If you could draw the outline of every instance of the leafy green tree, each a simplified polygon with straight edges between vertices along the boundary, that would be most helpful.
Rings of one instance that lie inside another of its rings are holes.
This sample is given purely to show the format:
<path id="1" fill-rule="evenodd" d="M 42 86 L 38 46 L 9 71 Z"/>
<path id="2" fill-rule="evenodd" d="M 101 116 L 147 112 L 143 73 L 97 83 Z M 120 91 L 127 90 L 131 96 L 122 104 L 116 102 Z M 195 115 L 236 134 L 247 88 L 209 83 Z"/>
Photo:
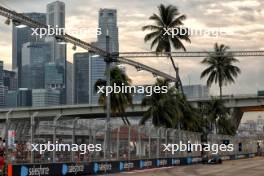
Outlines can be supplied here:
<path id="1" fill-rule="evenodd" d="M 130 123 L 128 119 L 125 114 L 125 111 L 127 107 L 132 106 L 132 94 L 130 93 L 125 93 L 119 92 L 121 93 L 112 93 L 110 94 L 111 98 L 111 114 L 114 116 L 120 116 L 126 125 L 130 125 Z M 114 84 L 117 86 L 130 86 L 132 81 L 131 80 L 121 69 L 117 67 L 113 67 L 110 72 L 111 82 L 111 86 L 114 86 Z M 101 93 L 99 97 L 98 103 L 106 107 L 106 93 L 105 89 L 106 85 L 106 80 L 100 79 L 98 80 L 97 80 L 94 86 L 94 88 L 97 92 L 99 90 L 98 87 L 103 87 L 104 85 L 104 93 Z"/>
<path id="2" fill-rule="evenodd" d="M 152 92 L 152 96 L 145 96 L 145 97 L 142 101 L 142 106 L 147 106 L 149 107 L 147 111 L 143 114 L 143 118 L 141 119 L 140 124 L 145 124 L 146 120 L 152 119 L 152 122 L 154 126 L 161 126 L 170 128 L 174 128 L 179 120 L 178 118 L 182 115 L 180 111 L 176 111 L 180 108 L 177 108 L 175 103 L 176 93 L 176 89 L 174 88 L 168 88 L 168 92 L 166 93 L 158 93 Z M 169 86 L 169 84 L 168 80 L 166 80 L 158 78 L 155 85 L 153 86 Z"/>
<path id="3" fill-rule="evenodd" d="M 146 35 L 144 41 L 145 39 L 145 42 L 151 41 L 151 48 L 156 47 L 155 51 L 156 51 L 158 55 L 159 53 L 164 52 L 168 53 L 168 57 L 170 58 L 171 62 L 176 73 L 176 77 L 178 82 L 176 82 L 176 87 L 179 88 L 179 84 L 181 87 L 181 81 L 179 75 L 179 70 L 172 57 L 171 54 L 172 49 L 181 49 L 185 51 L 187 50 L 182 42 L 182 40 L 191 43 L 188 32 L 184 33 L 180 33 L 179 31 L 189 31 L 185 28 L 183 28 L 183 22 L 186 18 L 186 16 L 179 13 L 178 8 L 172 5 L 170 5 L 166 6 L 162 4 L 161 3 L 158 7 L 159 12 L 157 13 L 159 14 L 154 13 L 153 15 L 148 18 L 154 22 L 154 24 L 152 25 L 147 25 L 142 28 L 142 30 L 150 30 L 151 32 Z M 168 32 L 170 29 L 174 29 L 178 31 L 179 32 L 175 32 L 175 35 L 172 35 L 172 31 Z"/>
<path id="4" fill-rule="evenodd" d="M 201 119 L 197 110 L 190 105 L 185 96 L 181 93 L 179 93 L 175 87 L 169 87 L 169 82 L 166 80 L 158 78 L 154 86 L 168 86 L 168 90 L 167 93 L 157 93 L 153 92 L 151 96 L 146 96 L 143 100 L 141 105 L 149 107 L 147 111 L 144 113 L 143 117 L 139 123 L 144 125 L 147 120 L 152 119 L 153 125 L 158 127 L 161 126 L 169 128 L 176 128 L 185 130 L 196 131 L 201 131 L 201 126 L 200 122 Z"/>
<path id="5" fill-rule="evenodd" d="M 230 132 L 232 127 L 231 126 L 231 120 L 229 125 L 226 124 L 230 116 L 230 109 L 225 107 L 223 99 L 213 98 L 208 103 L 204 104 L 203 109 L 203 114 L 205 118 L 205 126 L 207 130 L 207 132 L 212 132 L 213 129 L 216 128 L 216 132 L 217 131 L 223 134 L 225 133 L 226 134 Z"/>
<path id="6" fill-rule="evenodd" d="M 235 78 L 241 73 L 241 71 L 238 67 L 234 65 L 234 63 L 239 62 L 231 53 L 227 51 L 229 47 L 222 44 L 220 46 L 216 43 L 214 47 L 214 52 L 207 55 L 209 56 L 205 58 L 201 63 L 206 65 L 208 66 L 201 74 L 201 78 L 207 77 L 208 75 L 207 81 L 207 85 L 210 86 L 214 83 L 217 84 L 217 82 L 220 89 L 220 97 L 222 100 L 222 87 L 225 85 L 235 82 Z"/>

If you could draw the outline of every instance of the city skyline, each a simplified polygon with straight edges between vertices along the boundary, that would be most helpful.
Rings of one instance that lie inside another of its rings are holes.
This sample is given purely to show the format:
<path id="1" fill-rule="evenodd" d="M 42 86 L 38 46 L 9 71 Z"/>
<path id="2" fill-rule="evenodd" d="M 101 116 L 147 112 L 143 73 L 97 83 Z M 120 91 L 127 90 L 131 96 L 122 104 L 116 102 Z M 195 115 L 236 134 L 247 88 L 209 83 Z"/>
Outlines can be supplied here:
<path id="1" fill-rule="evenodd" d="M 259 1 L 244 1 L 240 3 L 236 0 L 232 0 L 222 4 L 210 1 L 184 1 L 177 4 L 173 1 L 166 1 L 165 4 L 173 4 L 178 7 L 180 12 L 187 15 L 187 19 L 184 26 L 196 29 L 206 29 L 211 30 L 219 27 L 233 34 L 219 37 L 197 36 L 191 37 L 192 43 L 186 45 L 187 50 L 192 51 L 203 51 L 212 50 L 214 42 L 220 42 L 228 45 L 234 50 L 241 49 L 257 50 L 263 48 L 260 44 L 262 39 L 258 34 L 261 33 L 262 25 L 259 21 L 263 18 L 263 13 L 261 9 L 263 2 Z M 147 19 L 152 13 L 157 12 L 157 5 L 164 1 L 158 1 L 145 2 L 135 1 L 131 3 L 119 1 L 111 1 L 104 3 L 100 1 L 84 1 L 72 2 L 65 0 L 66 8 L 66 28 L 77 29 L 81 27 L 92 28 L 97 28 L 98 24 L 98 19 L 97 15 L 100 8 L 117 8 L 120 46 L 120 51 L 150 51 L 149 47 L 149 43 L 145 44 L 143 40 L 145 33 L 140 29 L 143 25 L 151 22 Z M 224 94 L 235 94 L 239 88 L 241 94 L 254 93 L 264 88 L 264 81 L 261 81 L 260 76 L 263 72 L 261 68 L 261 58 L 247 57 L 249 58 L 239 58 L 241 62 L 239 65 L 243 73 L 239 76 L 235 85 L 224 87 Z M 200 76 L 203 66 L 199 63 L 202 59 L 177 59 L 180 69 L 180 74 L 184 85 L 189 83 L 194 84 L 205 84 L 205 80 L 200 80 Z M 19 12 L 32 12 L 32 8 L 36 12 L 45 12 L 45 6 L 52 1 L 48 1 L 30 4 L 33 1 L 27 0 L 24 2 L 25 6 L 19 6 L 19 1 L 12 0 L 3 2 L 5 5 L 10 6 L 15 10 Z M 11 34 L 8 26 L 2 24 L 1 27 L 0 37 L 5 39 L 1 41 L 1 53 L 0 58 L 4 61 L 6 65 L 10 65 L 11 52 L 7 52 L 10 50 L 10 42 Z M 174 74 L 169 61 L 163 58 L 158 58 L 154 59 L 136 59 L 136 60 L 164 71 L 172 75 Z M 144 72 L 138 72 L 129 66 L 127 70 L 129 75 L 132 79 L 134 84 L 144 84 L 151 83 L 155 80 L 150 73 Z M 97 36 L 93 32 L 85 35 L 74 35 L 86 41 L 91 42 L 95 41 Z M 68 45 L 67 59 L 72 62 L 73 55 L 74 51 L 70 49 L 72 46 Z M 224 12 L 226 15 L 221 17 L 221 23 L 215 23 L 213 17 Z M 214 94 L 218 94 L 218 88 L 214 85 L 210 91 Z M 239 9 L 242 13 L 241 15 L 231 16 Z M 125 7 L 128 3 L 130 7 L 128 11 Z M 245 12 L 252 11 L 247 17 Z M 248 18 L 254 19 L 254 22 L 250 22 Z M 76 52 L 84 51 L 78 48 Z M 246 5 L 249 8 L 241 8 Z M 149 8 L 142 8 L 143 5 Z M 203 8 L 205 13 L 201 13 Z M 198 13 L 201 15 L 194 15 Z M 0 19 L 4 19 L 2 16 Z"/>

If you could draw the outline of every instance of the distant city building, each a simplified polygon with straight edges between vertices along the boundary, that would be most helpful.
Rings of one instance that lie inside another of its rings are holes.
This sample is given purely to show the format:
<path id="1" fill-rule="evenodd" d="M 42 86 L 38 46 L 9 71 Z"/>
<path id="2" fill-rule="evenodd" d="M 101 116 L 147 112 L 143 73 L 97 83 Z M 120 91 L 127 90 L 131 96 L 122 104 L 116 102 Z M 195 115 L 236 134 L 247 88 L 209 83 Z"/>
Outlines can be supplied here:
<path id="1" fill-rule="evenodd" d="M 118 52 L 119 50 L 119 45 L 117 21 L 117 10 L 115 9 L 100 9 L 99 12 L 99 26 L 98 26 L 101 30 L 102 34 L 100 35 L 98 35 L 97 42 L 98 47 L 102 48 L 102 49 L 106 50 L 106 36 L 108 35 L 110 40 L 109 44 L 110 42 L 109 48 L 110 52 Z"/>
<path id="2" fill-rule="evenodd" d="M 73 81 L 74 83 L 73 78 L 73 64 L 67 61 L 67 76 L 66 74 L 67 79 L 66 82 L 67 94 L 66 99 L 67 97 L 67 104 L 73 104 L 73 83 L 74 85 Z"/>
<path id="3" fill-rule="evenodd" d="M 62 89 L 64 85 L 64 70 L 60 68 L 57 64 L 53 62 L 50 62 L 45 64 L 45 81 L 45 88 L 50 89 Z"/>
<path id="4" fill-rule="evenodd" d="M 60 65 L 53 62 L 51 62 L 45 64 L 45 88 L 48 89 L 54 89 L 59 91 L 60 93 L 60 104 L 65 104 L 66 99 L 64 90 L 65 92 L 66 88 L 65 90 L 64 80 L 65 82 L 64 75 L 65 77 L 64 71 L 65 71 L 63 67 L 60 66 Z"/>
<path id="5" fill-rule="evenodd" d="M 209 96 L 209 88 L 208 86 L 200 85 L 189 85 L 187 86 L 183 86 L 183 89 L 184 93 L 188 99 L 195 98 L 208 98 Z"/>
<path id="6" fill-rule="evenodd" d="M 63 41 L 58 41 L 53 37 L 47 37 L 46 36 L 45 41 L 50 44 L 51 48 L 51 54 L 52 62 L 56 63 L 60 73 L 63 73 L 63 85 L 60 90 L 61 94 L 61 104 L 66 104 L 67 100 L 66 96 L 67 92 L 66 79 L 67 81 L 66 61 L 67 60 L 66 53 L 66 44 L 64 43 L 60 43 Z M 54 1 L 56 2 L 49 3 L 47 6 L 47 25 L 50 25 L 56 28 L 65 28 L 65 3 L 60 1 Z"/>
<path id="7" fill-rule="evenodd" d="M 257 93 L 258 96 L 264 96 L 264 90 L 259 90 Z"/>
<path id="8" fill-rule="evenodd" d="M 12 91 L 7 91 L 6 98 L 5 107 L 18 107 L 18 90 L 10 90 Z"/>
<path id="9" fill-rule="evenodd" d="M 0 61 L 0 85 L 3 85 L 4 83 L 4 62 L 2 61 Z"/>
<path id="10" fill-rule="evenodd" d="M 118 35 L 117 18 L 117 13 L 116 9 L 100 9 L 99 12 L 98 28 L 100 28 L 102 33 L 102 34 L 97 36 L 97 42 L 93 43 L 95 45 L 100 48 L 104 50 L 106 50 L 106 37 L 108 34 L 109 38 L 109 52 L 119 52 L 119 39 Z M 90 93 L 89 102 L 92 104 L 98 104 L 98 100 L 99 96 L 94 89 L 94 85 L 98 79 L 105 79 L 105 69 L 106 65 L 103 57 L 98 57 L 94 55 L 90 57 L 90 81 L 89 87 Z"/>
<path id="11" fill-rule="evenodd" d="M 6 106 L 5 105 L 5 97 L 6 87 L 4 85 L 4 78 L 3 80 L 4 76 L 4 62 L 2 61 L 0 61 L 0 107 Z"/>
<path id="12" fill-rule="evenodd" d="M 4 82 L 4 87 L 5 85 L 8 89 L 9 90 L 17 90 L 17 76 L 16 72 L 7 70 L 4 70 L 3 80 Z"/>
<path id="13" fill-rule="evenodd" d="M 33 89 L 32 92 L 32 106 L 35 107 L 42 107 L 58 105 L 60 104 L 60 91 L 52 89 Z"/>
<path id="14" fill-rule="evenodd" d="M 44 38 L 39 38 L 38 36 L 32 35 L 32 30 L 28 27 L 18 28 L 13 22 L 12 33 L 12 70 L 16 72 L 17 73 L 18 81 L 18 87 L 21 87 L 21 70 L 22 64 L 21 60 L 22 56 L 22 45 L 25 43 L 30 42 L 34 42 L 39 41 L 39 42 L 44 40 Z M 46 14 L 44 13 L 26 13 L 22 14 L 25 15 L 35 21 L 39 22 L 43 24 L 46 24 Z"/>
<path id="15" fill-rule="evenodd" d="M 5 107 L 28 107 L 32 106 L 32 90 L 31 90 L 27 88 L 19 88 L 18 90 L 14 90 L 6 91 L 6 100 Z"/>
<path id="16" fill-rule="evenodd" d="M 44 88 L 44 65 L 51 60 L 50 45 L 46 43 L 42 42 L 28 42 L 22 45 L 22 56 L 21 81 L 21 87 L 25 88 L 34 89 L 39 89 Z"/>
<path id="17" fill-rule="evenodd" d="M 7 87 L 3 85 L 0 85 L 0 107 L 4 107 L 5 105 L 5 101 L 7 89 Z"/>
<path id="18" fill-rule="evenodd" d="M 89 94 L 90 96 L 92 86 L 89 85 L 90 81 L 91 73 L 90 74 L 91 69 L 90 64 L 90 54 L 87 52 L 83 52 L 85 53 L 75 53 L 74 56 L 74 103 L 77 104 L 81 104 L 90 103 L 89 98 Z"/>
<path id="19" fill-rule="evenodd" d="M 17 99 L 17 106 L 20 107 L 27 107 L 32 106 L 32 90 L 31 90 L 27 88 L 19 88 L 18 92 L 17 93 L 18 98 Z"/>
<path id="20" fill-rule="evenodd" d="M 238 131 L 238 135 L 241 136 L 248 136 L 263 135 L 264 131 L 264 117 L 263 119 L 260 115 L 256 120 L 248 120 L 245 122 L 240 124 L 237 131 Z"/>

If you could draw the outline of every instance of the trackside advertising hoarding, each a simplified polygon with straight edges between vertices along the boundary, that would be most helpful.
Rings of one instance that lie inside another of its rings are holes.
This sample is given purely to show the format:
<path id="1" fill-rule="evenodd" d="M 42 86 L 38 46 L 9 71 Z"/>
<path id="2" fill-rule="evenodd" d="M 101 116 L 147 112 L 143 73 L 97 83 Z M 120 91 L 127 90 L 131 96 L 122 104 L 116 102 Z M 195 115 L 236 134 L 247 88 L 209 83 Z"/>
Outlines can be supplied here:
<path id="1" fill-rule="evenodd" d="M 8 165 L 8 176 L 60 176 L 93 175 L 102 174 L 115 173 L 134 170 L 140 170 L 153 168 L 166 167 L 181 165 L 187 165 L 194 164 L 202 162 L 202 158 L 198 157 L 187 157 L 185 158 L 165 158 L 140 160 L 120 161 L 97 162 L 79 163 L 61 163 L 39 164 L 32 164 Z M 247 154 L 224 156 L 223 157 L 224 160 L 240 159 L 253 157 L 257 155 L 253 153 L 251 154 Z M 264 153 L 261 155 L 264 156 Z"/>

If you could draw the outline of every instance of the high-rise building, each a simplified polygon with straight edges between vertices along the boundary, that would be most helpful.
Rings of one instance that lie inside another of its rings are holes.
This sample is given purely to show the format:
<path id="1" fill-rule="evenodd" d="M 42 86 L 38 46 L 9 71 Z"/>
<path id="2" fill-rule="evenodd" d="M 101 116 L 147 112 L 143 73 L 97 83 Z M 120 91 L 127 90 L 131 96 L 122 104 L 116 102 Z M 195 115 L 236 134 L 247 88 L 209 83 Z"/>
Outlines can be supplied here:
<path id="1" fill-rule="evenodd" d="M 53 62 L 50 62 L 45 64 L 45 88 L 48 89 L 59 89 L 63 88 L 63 80 L 64 82 L 63 73 L 64 73 L 62 69 L 60 69 L 60 68 L 57 64 Z"/>
<path id="2" fill-rule="evenodd" d="M 3 75 L 4 87 L 5 85 L 8 89 L 9 90 L 17 90 L 17 76 L 16 72 L 7 70 L 4 70 L 4 77 Z"/>
<path id="3" fill-rule="evenodd" d="M 28 107 L 32 106 L 32 90 L 31 90 L 27 88 L 19 88 L 18 90 L 14 90 L 8 91 L 6 93 L 6 100 L 5 107 Z"/>
<path id="4" fill-rule="evenodd" d="M 59 105 L 60 103 L 60 91 L 52 89 L 33 89 L 32 92 L 32 106 L 35 107 L 41 107 L 52 106 Z"/>
<path id="5" fill-rule="evenodd" d="M 30 27 L 27 27 L 19 28 L 14 24 L 13 23 L 12 32 L 12 70 L 16 72 L 17 74 L 18 83 L 18 87 L 21 87 L 21 70 L 22 64 L 21 60 L 22 56 L 22 46 L 24 43 L 31 42 L 42 41 L 45 39 L 43 38 L 39 38 L 38 36 L 32 35 L 32 31 Z M 26 13 L 22 14 L 32 19 L 33 20 L 43 24 L 46 24 L 46 14 L 44 13 Z"/>
<path id="6" fill-rule="evenodd" d="M 93 43 L 96 46 L 104 50 L 106 50 L 107 41 L 106 40 L 106 36 L 109 36 L 109 52 L 119 52 L 119 41 L 118 36 L 117 17 L 117 13 L 116 9 L 100 9 L 99 12 L 99 17 L 98 26 L 101 30 L 102 34 L 97 36 L 97 42 Z M 106 65 L 103 57 L 96 57 L 95 55 L 90 57 L 90 78 L 91 76 L 90 83 L 90 95 L 89 99 L 91 104 L 97 104 L 99 96 L 93 89 L 95 82 L 99 79 L 105 79 L 105 69 Z"/>
<path id="7" fill-rule="evenodd" d="M 90 54 L 87 52 L 83 52 L 85 53 L 75 53 L 74 56 L 74 103 L 77 104 L 82 104 L 91 102 L 89 100 L 90 88 L 91 86 L 89 85 L 91 76 L 89 70 L 92 68 L 89 66 L 90 60 Z"/>
<path id="8" fill-rule="evenodd" d="M 7 89 L 4 85 L 4 78 L 3 80 L 4 76 L 4 62 L 2 61 L 0 61 L 0 107 L 6 106 L 5 105 L 5 99 L 6 89 Z"/>
<path id="9" fill-rule="evenodd" d="M 67 80 L 66 79 L 67 94 L 66 96 L 67 100 L 67 104 L 73 104 L 73 83 L 74 85 L 73 81 L 74 83 L 73 78 L 73 65 L 72 63 L 67 61 L 67 76 L 66 74 Z"/>
<path id="10" fill-rule="evenodd" d="M 100 9 L 99 12 L 99 27 L 101 30 L 102 34 L 100 35 L 98 35 L 97 42 L 97 46 L 101 48 L 102 49 L 106 50 L 106 37 L 108 34 L 109 38 L 109 48 L 110 52 L 118 52 L 119 50 L 118 32 L 117 21 L 117 10 L 115 9 Z"/>
<path id="11" fill-rule="evenodd" d="M 3 85 L 4 83 L 4 62 L 2 61 L 0 61 L 0 85 Z"/>
<path id="12" fill-rule="evenodd" d="M 57 41 L 54 37 L 49 36 L 45 38 L 45 41 L 49 43 L 51 47 L 51 56 L 52 60 L 51 61 L 57 64 L 60 73 L 63 72 L 63 85 L 60 90 L 61 94 L 61 104 L 65 104 L 67 100 L 66 96 L 67 90 L 66 82 L 67 78 L 66 63 L 67 59 L 66 52 L 66 45 L 65 43 L 61 43 L 61 41 Z M 60 1 L 54 1 L 56 2 L 49 3 L 47 6 L 47 25 L 50 25 L 55 28 L 65 28 L 65 3 Z"/>
<path id="13" fill-rule="evenodd" d="M 12 91 L 7 91 L 6 98 L 5 107 L 18 107 L 18 90 L 10 90 Z"/>
<path id="14" fill-rule="evenodd" d="M 50 45 L 44 42 L 28 42 L 24 44 L 23 43 L 22 52 L 22 57 L 21 78 L 21 87 L 25 88 L 34 89 L 39 89 L 44 88 L 44 65 L 51 60 L 50 47 Z"/>
<path id="15" fill-rule="evenodd" d="M 189 85 L 187 86 L 183 86 L 183 91 L 187 98 L 191 99 L 194 98 L 208 98 L 209 96 L 209 88 L 208 86 L 200 85 Z"/>
<path id="16" fill-rule="evenodd" d="M 17 102 L 18 107 L 28 107 L 32 106 L 32 90 L 31 90 L 27 88 L 19 88 L 18 92 L 17 93 L 18 98 L 17 96 L 18 104 Z"/>
<path id="17" fill-rule="evenodd" d="M 0 107 L 4 107 L 5 105 L 6 97 L 7 87 L 3 85 L 0 85 Z"/>
<path id="18" fill-rule="evenodd" d="M 65 92 L 62 92 L 66 90 L 65 88 L 64 81 L 64 71 L 65 71 L 63 67 L 60 66 L 60 65 L 53 62 L 50 62 L 45 64 L 45 88 L 48 89 L 52 89 L 56 90 L 60 92 L 60 104 L 64 104 L 66 102 L 65 98 Z"/>

